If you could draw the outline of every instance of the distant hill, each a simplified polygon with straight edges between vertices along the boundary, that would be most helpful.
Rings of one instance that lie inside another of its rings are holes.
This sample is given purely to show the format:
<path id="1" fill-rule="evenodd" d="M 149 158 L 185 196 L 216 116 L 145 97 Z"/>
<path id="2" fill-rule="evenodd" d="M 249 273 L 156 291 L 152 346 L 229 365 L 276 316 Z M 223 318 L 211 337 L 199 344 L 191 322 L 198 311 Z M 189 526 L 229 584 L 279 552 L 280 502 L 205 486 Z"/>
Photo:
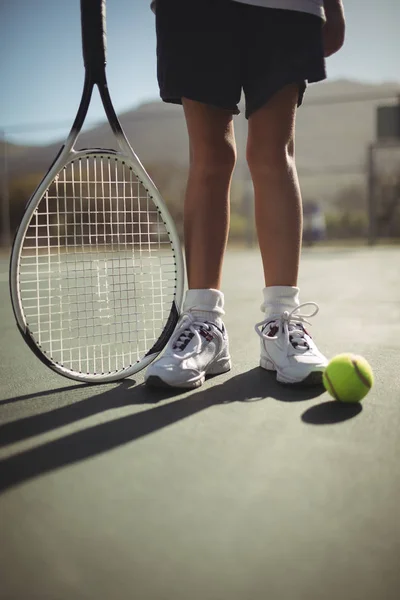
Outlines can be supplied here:
<path id="1" fill-rule="evenodd" d="M 19 162 L 20 157 L 24 155 L 26 152 L 30 152 L 33 148 L 31 146 L 27 146 L 10 143 L 8 142 L 6 143 L 2 140 L 0 140 L 0 155 L 3 159 L 5 155 L 11 166 L 12 165 L 17 164 L 17 158 Z"/>
<path id="2" fill-rule="evenodd" d="M 302 183 L 303 195 L 328 201 L 341 187 L 353 183 L 362 183 L 366 180 L 363 172 L 366 162 L 366 148 L 375 136 L 375 115 L 376 107 L 383 104 L 393 104 L 400 93 L 400 83 L 390 83 L 379 85 L 367 84 L 353 81 L 339 80 L 310 86 L 306 94 L 304 104 L 298 114 L 296 145 L 297 162 Z M 119 116 L 132 145 L 146 166 L 158 163 L 172 163 L 182 166 L 188 165 L 188 143 L 182 108 L 155 100 Z M 8 144 L 8 164 L 10 176 L 31 172 L 43 172 L 55 156 L 62 142 L 42 147 L 25 147 Z M 81 134 L 79 147 L 109 147 L 112 139 L 107 123 Z M 247 179 L 248 174 L 244 159 L 245 138 L 247 125 L 242 113 L 235 121 L 239 157 L 235 179 Z"/>

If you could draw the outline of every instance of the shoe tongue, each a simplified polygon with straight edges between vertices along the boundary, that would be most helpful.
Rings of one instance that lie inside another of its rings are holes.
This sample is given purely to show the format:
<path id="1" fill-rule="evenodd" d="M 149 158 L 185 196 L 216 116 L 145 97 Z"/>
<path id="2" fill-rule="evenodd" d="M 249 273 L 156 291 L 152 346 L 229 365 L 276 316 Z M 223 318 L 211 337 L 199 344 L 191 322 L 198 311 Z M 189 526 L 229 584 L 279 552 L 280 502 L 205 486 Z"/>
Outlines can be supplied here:
<path id="1" fill-rule="evenodd" d="M 300 321 L 296 323 L 289 324 L 289 333 L 291 334 L 295 331 L 295 335 L 290 335 L 290 341 L 293 347 L 300 350 L 308 350 L 309 346 L 305 336 L 308 335 L 307 331 L 305 330 L 303 325 Z"/>
<path id="2" fill-rule="evenodd" d="M 207 311 L 189 310 L 190 314 L 192 315 L 196 322 L 200 323 L 207 322 L 211 323 L 215 325 L 221 329 L 222 327 L 222 320 L 218 313 L 211 311 Z"/>
<path id="3" fill-rule="evenodd" d="M 302 323 L 300 322 L 290 322 L 288 326 L 289 331 L 297 330 L 298 331 L 299 329 L 303 331 L 304 333 L 304 328 Z"/>
<path id="4" fill-rule="evenodd" d="M 188 329 L 186 329 L 181 332 L 179 336 L 175 339 L 172 347 L 175 352 L 180 352 L 188 349 L 188 346 L 193 343 L 194 334 Z"/>
<path id="5" fill-rule="evenodd" d="M 190 326 L 192 327 L 188 326 L 182 329 L 174 341 L 172 347 L 175 352 L 179 352 L 183 351 L 187 352 L 192 350 L 196 347 L 198 343 L 198 339 L 195 335 L 192 329 L 194 328 L 199 332 L 203 329 L 207 328 L 206 324 L 202 325 L 201 323 L 195 323 Z"/>

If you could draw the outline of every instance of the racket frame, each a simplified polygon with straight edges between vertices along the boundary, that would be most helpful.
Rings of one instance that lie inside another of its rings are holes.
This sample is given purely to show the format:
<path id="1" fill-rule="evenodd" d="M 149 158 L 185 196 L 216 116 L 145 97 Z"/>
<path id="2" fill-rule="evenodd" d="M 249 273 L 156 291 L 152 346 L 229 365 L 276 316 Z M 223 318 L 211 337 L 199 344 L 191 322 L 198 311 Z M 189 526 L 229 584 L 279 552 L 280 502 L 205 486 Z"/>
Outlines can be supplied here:
<path id="1" fill-rule="evenodd" d="M 185 278 L 182 248 L 173 220 L 156 186 L 150 177 L 131 146 L 123 130 L 113 106 L 108 89 L 105 70 L 105 0 L 81 0 L 83 51 L 85 67 L 85 77 L 81 99 L 75 119 L 67 138 L 46 174 L 27 203 L 24 214 L 15 236 L 11 252 L 9 281 L 12 305 L 17 325 L 26 343 L 41 361 L 47 366 L 58 373 L 71 379 L 91 383 L 111 382 L 131 376 L 144 368 L 158 356 L 165 346 L 174 330 L 179 317 L 182 302 Z M 141 360 L 118 371 L 101 374 L 79 373 L 55 362 L 42 350 L 32 334 L 26 321 L 21 301 L 19 268 L 25 235 L 34 212 L 55 178 L 70 162 L 92 154 L 102 154 L 111 154 L 123 161 L 131 168 L 153 201 L 159 212 L 166 227 L 175 259 L 177 276 L 174 299 L 169 317 L 161 335 L 153 346 Z M 108 121 L 117 141 L 120 153 L 113 149 L 95 148 L 75 150 L 74 147 L 86 118 L 95 84 L 97 86 Z M 93 28 L 93 23 L 87 24 L 93 16 L 102 21 Z"/>

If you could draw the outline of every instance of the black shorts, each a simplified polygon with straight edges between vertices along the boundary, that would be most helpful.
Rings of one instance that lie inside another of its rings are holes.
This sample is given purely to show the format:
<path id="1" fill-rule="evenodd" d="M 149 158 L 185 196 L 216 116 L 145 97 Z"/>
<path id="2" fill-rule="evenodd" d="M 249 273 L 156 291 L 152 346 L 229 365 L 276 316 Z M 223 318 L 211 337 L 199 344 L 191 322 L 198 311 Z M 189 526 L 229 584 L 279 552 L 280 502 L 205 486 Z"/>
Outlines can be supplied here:
<path id="1" fill-rule="evenodd" d="M 307 82 L 316 82 L 325 79 L 326 74 L 322 40 L 323 21 L 319 17 L 302 12 L 260 7 L 228 0 L 156 0 L 157 72 L 161 98 L 166 102 L 181 104 L 183 97 L 239 113 L 238 106 L 243 89 L 246 103 L 246 119 L 268 101 L 284 85 L 299 83 L 299 106 L 302 101 Z"/>

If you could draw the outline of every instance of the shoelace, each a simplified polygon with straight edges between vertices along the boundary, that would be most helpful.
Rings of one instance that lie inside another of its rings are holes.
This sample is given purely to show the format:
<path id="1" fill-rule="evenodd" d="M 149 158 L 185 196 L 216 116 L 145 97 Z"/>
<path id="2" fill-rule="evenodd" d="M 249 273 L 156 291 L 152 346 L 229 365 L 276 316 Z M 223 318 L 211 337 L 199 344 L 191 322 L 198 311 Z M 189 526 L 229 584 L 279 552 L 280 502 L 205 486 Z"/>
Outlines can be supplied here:
<path id="1" fill-rule="evenodd" d="M 189 358 L 200 353 L 201 349 L 201 338 L 197 328 L 208 327 L 204 322 L 196 321 L 195 317 L 189 313 L 183 313 L 181 317 L 181 323 L 170 341 L 171 347 L 171 353 L 173 357 L 181 360 Z M 195 347 L 184 355 L 180 350 L 183 345 L 194 337 L 195 339 Z M 173 351 L 176 347 L 178 349 L 179 353 Z"/>
<path id="2" fill-rule="evenodd" d="M 281 314 L 273 314 L 261 322 L 255 325 L 255 330 L 259 336 L 263 339 L 271 340 L 278 339 L 278 335 L 271 336 L 264 332 L 264 330 L 267 324 L 276 325 L 278 332 L 281 326 L 285 337 L 284 338 L 285 347 L 288 348 L 290 344 L 297 350 L 301 350 L 305 351 L 310 348 L 304 337 L 307 333 L 303 327 L 298 328 L 298 324 L 306 323 L 311 325 L 308 319 L 314 316 L 319 312 L 319 308 L 317 304 L 311 301 L 301 304 L 291 311 L 285 311 Z M 310 314 L 302 314 L 297 311 L 306 306 L 313 306 L 315 310 Z"/>

